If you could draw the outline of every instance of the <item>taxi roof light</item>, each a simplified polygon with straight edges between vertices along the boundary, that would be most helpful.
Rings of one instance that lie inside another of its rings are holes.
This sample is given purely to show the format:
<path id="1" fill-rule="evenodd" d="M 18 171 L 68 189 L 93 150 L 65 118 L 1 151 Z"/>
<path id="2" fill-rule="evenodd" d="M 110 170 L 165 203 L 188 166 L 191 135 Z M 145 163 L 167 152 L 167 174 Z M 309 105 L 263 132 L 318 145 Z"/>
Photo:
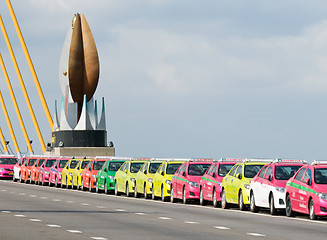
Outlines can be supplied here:
<path id="1" fill-rule="evenodd" d="M 234 161 L 240 162 L 244 161 L 244 159 L 238 158 L 221 158 L 217 161 L 222 162 L 236 162 Z"/>
<path id="2" fill-rule="evenodd" d="M 243 161 L 246 162 L 273 162 L 273 159 L 261 158 L 247 158 Z"/>
<path id="3" fill-rule="evenodd" d="M 313 165 L 326 164 L 327 164 L 327 160 L 318 160 L 320 161 L 314 160 L 312 164 Z"/>
<path id="4" fill-rule="evenodd" d="M 190 159 L 189 161 L 196 162 L 211 162 L 216 161 L 214 159 L 210 159 L 204 158 L 203 159 L 199 158 L 192 158 L 194 159 Z"/>
<path id="5" fill-rule="evenodd" d="M 304 160 L 298 159 L 285 159 L 279 158 L 275 160 L 274 161 L 274 162 L 287 163 L 308 163 Z"/>

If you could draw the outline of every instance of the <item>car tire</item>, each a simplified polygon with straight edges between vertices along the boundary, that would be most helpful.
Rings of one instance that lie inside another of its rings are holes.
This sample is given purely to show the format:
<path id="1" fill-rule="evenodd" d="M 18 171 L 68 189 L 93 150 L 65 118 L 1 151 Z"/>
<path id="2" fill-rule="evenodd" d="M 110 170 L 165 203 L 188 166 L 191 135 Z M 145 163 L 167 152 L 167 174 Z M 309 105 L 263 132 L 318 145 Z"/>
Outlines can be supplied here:
<path id="1" fill-rule="evenodd" d="M 288 217 L 294 217 L 295 215 L 294 211 L 292 209 L 290 196 L 288 194 L 286 197 L 286 210 L 285 210 L 287 218 Z"/>
<path id="2" fill-rule="evenodd" d="M 229 207 L 229 203 L 227 202 L 225 190 L 223 188 L 221 195 L 221 205 L 222 209 L 228 209 Z"/>
<path id="3" fill-rule="evenodd" d="M 200 205 L 204 206 L 205 204 L 206 206 L 206 201 L 204 199 L 203 194 L 203 190 L 204 189 L 200 188 L 200 200 L 199 198 Z"/>
<path id="4" fill-rule="evenodd" d="M 186 197 L 185 185 L 183 188 L 183 200 L 182 198 L 183 204 L 187 204 L 188 203 L 188 199 Z"/>
<path id="5" fill-rule="evenodd" d="M 146 184 L 144 184 L 144 198 L 147 199 L 149 198 L 149 194 L 147 193 Z"/>
<path id="6" fill-rule="evenodd" d="M 55 183 L 54 184 L 57 189 L 59 186 L 58 181 L 56 176 L 55 178 Z"/>
<path id="7" fill-rule="evenodd" d="M 170 202 L 172 203 L 176 203 L 177 201 L 177 200 L 174 196 L 174 190 L 172 186 L 171 187 L 171 191 Z"/>
<path id="8" fill-rule="evenodd" d="M 154 200 L 156 200 L 156 197 L 153 190 L 151 194 L 151 199 Z"/>
<path id="9" fill-rule="evenodd" d="M 166 201 L 166 197 L 164 195 L 164 188 L 162 185 L 161 190 L 161 199 L 164 203 Z"/>
<path id="10" fill-rule="evenodd" d="M 238 203 L 239 209 L 240 211 L 244 211 L 245 209 L 245 205 L 243 199 L 243 194 L 241 190 L 239 193 Z"/>
<path id="11" fill-rule="evenodd" d="M 311 199 L 309 203 L 309 216 L 311 220 L 316 220 L 317 218 L 317 214 L 316 216 L 314 206 L 313 199 Z"/>
<path id="12" fill-rule="evenodd" d="M 96 190 L 95 188 L 96 193 L 100 193 L 99 186 L 98 185 L 98 181 L 96 181 Z"/>
<path id="13" fill-rule="evenodd" d="M 118 188 L 117 181 L 115 181 L 115 190 L 114 191 L 116 196 L 120 196 L 120 191 L 119 193 Z"/>
<path id="14" fill-rule="evenodd" d="M 129 185 L 127 181 L 126 186 L 125 193 L 128 198 L 130 196 Z"/>
<path id="15" fill-rule="evenodd" d="M 93 192 L 93 190 L 91 186 L 91 179 L 89 179 L 89 192 Z"/>
<path id="16" fill-rule="evenodd" d="M 271 194 L 269 201 L 270 210 L 270 214 L 272 215 L 276 215 L 277 213 L 277 209 L 275 207 L 273 194 Z"/>
<path id="17" fill-rule="evenodd" d="M 29 183 L 29 181 L 27 179 L 27 174 L 25 172 L 25 184 Z"/>
<path id="18" fill-rule="evenodd" d="M 217 193 L 215 187 L 213 190 L 213 202 L 212 200 L 213 207 L 217 208 L 218 206 Z"/>
<path id="19" fill-rule="evenodd" d="M 137 188 L 136 181 L 135 183 L 134 196 L 136 198 L 140 197 L 139 196 L 139 192 L 138 194 Z"/>
<path id="20" fill-rule="evenodd" d="M 254 213 L 257 213 L 259 210 L 260 209 L 256 206 L 255 202 L 255 198 L 253 193 L 251 191 L 250 198 L 250 211 Z"/>
<path id="21" fill-rule="evenodd" d="M 69 189 L 68 181 L 68 177 L 66 177 L 66 188 Z"/>
<path id="22" fill-rule="evenodd" d="M 19 174 L 19 179 L 20 183 L 23 183 L 23 180 L 21 174 Z"/>

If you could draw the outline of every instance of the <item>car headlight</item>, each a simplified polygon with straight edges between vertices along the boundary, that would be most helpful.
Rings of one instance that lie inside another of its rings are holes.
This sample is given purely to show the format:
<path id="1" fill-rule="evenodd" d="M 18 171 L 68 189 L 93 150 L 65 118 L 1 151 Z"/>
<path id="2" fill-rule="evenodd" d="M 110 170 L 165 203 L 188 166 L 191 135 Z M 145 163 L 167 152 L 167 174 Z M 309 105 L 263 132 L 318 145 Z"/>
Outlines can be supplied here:
<path id="1" fill-rule="evenodd" d="M 281 187 L 275 187 L 276 191 L 281 192 L 279 193 L 284 193 L 285 192 L 285 188 Z"/>
<path id="2" fill-rule="evenodd" d="M 3 171 L 4 169 L 5 168 L 0 168 L 0 171 Z"/>
<path id="3" fill-rule="evenodd" d="M 71 172 L 67 173 L 71 176 L 72 176 L 72 173 Z"/>
<path id="4" fill-rule="evenodd" d="M 92 175 L 93 178 L 96 178 L 97 175 Z"/>
<path id="5" fill-rule="evenodd" d="M 44 174 L 49 175 L 49 172 L 47 171 L 44 172 L 46 173 Z"/>
<path id="6" fill-rule="evenodd" d="M 317 196 L 322 199 L 325 200 L 327 200 L 327 194 L 325 193 L 317 193 Z"/>
<path id="7" fill-rule="evenodd" d="M 133 182 L 135 182 L 135 178 L 131 178 L 129 179 Z"/>
<path id="8" fill-rule="evenodd" d="M 171 181 L 169 180 L 165 180 L 165 182 L 167 185 L 171 185 Z"/>
<path id="9" fill-rule="evenodd" d="M 113 176 L 108 176 L 109 179 L 114 180 L 115 177 Z"/>
<path id="10" fill-rule="evenodd" d="M 148 181 L 151 183 L 153 183 L 153 179 L 152 178 L 148 178 Z"/>
<path id="11" fill-rule="evenodd" d="M 201 186 L 196 182 L 190 182 L 192 181 L 188 182 L 188 183 L 190 186 L 199 188 Z"/>
<path id="12" fill-rule="evenodd" d="M 248 184 L 244 184 L 244 186 L 246 189 L 250 189 L 250 185 Z"/>
<path id="13" fill-rule="evenodd" d="M 78 174 L 81 176 L 82 176 L 82 173 Z"/>

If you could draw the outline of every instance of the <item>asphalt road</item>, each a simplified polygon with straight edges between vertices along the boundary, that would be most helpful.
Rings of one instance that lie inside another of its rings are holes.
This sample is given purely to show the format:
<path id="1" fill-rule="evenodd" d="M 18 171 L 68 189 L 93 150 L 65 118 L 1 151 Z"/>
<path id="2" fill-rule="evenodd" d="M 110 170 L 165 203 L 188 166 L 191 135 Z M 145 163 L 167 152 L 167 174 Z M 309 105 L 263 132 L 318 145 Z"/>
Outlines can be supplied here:
<path id="1" fill-rule="evenodd" d="M 326 239 L 327 233 L 327 220 L 312 221 L 306 216 L 299 216 L 295 218 L 287 218 L 282 215 L 276 216 L 271 216 L 266 212 L 255 214 L 248 212 L 241 212 L 237 210 L 224 210 L 207 206 L 189 205 L 165 203 L 158 201 L 131 198 L 77 191 L 69 189 L 51 188 L 47 186 L 37 186 L 28 184 L 16 183 L 9 181 L 0 180 L 0 239 L 99 239 L 143 239 L 230 239 L 288 239 L 305 240 Z"/>

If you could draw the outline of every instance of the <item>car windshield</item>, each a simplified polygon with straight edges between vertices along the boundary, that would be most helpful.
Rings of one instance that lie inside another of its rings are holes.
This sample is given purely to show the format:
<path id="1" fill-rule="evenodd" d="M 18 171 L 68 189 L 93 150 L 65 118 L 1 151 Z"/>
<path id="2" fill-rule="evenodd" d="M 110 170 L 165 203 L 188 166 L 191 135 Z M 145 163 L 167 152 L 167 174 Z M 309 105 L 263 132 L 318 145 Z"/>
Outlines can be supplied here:
<path id="1" fill-rule="evenodd" d="M 72 169 L 75 168 L 79 161 L 77 160 L 72 160 L 70 164 L 70 168 Z"/>
<path id="2" fill-rule="evenodd" d="M 298 170 L 302 166 L 276 166 L 275 169 L 275 179 L 278 180 L 289 180 Z"/>
<path id="3" fill-rule="evenodd" d="M 261 164 L 259 165 L 245 165 L 244 173 L 244 177 L 249 178 L 253 178 L 260 170 L 264 165 L 265 164 Z"/>
<path id="4" fill-rule="evenodd" d="M 218 175 L 223 177 L 227 175 L 227 174 L 235 164 L 220 164 L 219 167 L 218 171 Z"/>
<path id="5" fill-rule="evenodd" d="M 40 159 L 38 163 L 38 166 L 41 166 L 45 160 L 46 159 Z"/>
<path id="6" fill-rule="evenodd" d="M 133 162 L 131 163 L 130 172 L 133 173 L 137 173 L 141 167 L 144 163 L 145 162 Z"/>
<path id="7" fill-rule="evenodd" d="M 107 170 L 112 171 L 118 171 L 118 170 L 124 162 L 110 162 L 109 165 L 109 169 Z"/>
<path id="8" fill-rule="evenodd" d="M 30 159 L 28 163 L 28 166 L 30 166 L 34 165 L 37 159 Z"/>
<path id="9" fill-rule="evenodd" d="M 11 165 L 12 165 L 17 163 L 17 159 L 15 158 L 0 158 L 0 164 L 8 165 L 6 164 Z"/>
<path id="10" fill-rule="evenodd" d="M 56 160 L 57 159 L 48 159 L 45 165 L 45 167 L 52 167 Z"/>
<path id="11" fill-rule="evenodd" d="M 87 160 L 83 161 L 81 165 L 81 169 L 84 169 L 86 166 L 90 161 L 91 160 Z"/>
<path id="12" fill-rule="evenodd" d="M 162 163 L 150 163 L 149 169 L 149 173 L 156 173 L 157 170 Z"/>
<path id="13" fill-rule="evenodd" d="M 181 163 L 171 163 L 167 165 L 166 174 L 175 174 L 175 173 L 179 167 L 180 167 Z"/>
<path id="14" fill-rule="evenodd" d="M 105 162 L 106 161 L 95 161 L 93 165 L 93 170 L 100 170 Z"/>
<path id="15" fill-rule="evenodd" d="M 189 167 L 188 171 L 188 175 L 197 176 L 202 176 L 210 166 L 212 164 L 190 164 Z"/>
<path id="16" fill-rule="evenodd" d="M 68 161 L 69 160 L 60 160 L 59 164 L 59 168 L 64 168 L 66 164 Z"/>
<path id="17" fill-rule="evenodd" d="M 327 184 L 327 168 L 316 168 L 314 171 L 314 180 L 316 184 Z"/>

